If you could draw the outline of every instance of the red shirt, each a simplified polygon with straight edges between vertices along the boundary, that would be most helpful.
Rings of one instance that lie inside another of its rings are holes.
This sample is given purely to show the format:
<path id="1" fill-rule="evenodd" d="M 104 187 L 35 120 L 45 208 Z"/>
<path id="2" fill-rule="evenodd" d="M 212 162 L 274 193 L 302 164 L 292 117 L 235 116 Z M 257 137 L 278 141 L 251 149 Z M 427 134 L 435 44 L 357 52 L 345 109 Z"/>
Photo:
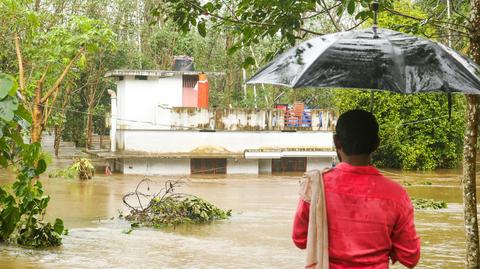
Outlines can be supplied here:
<path id="1" fill-rule="evenodd" d="M 346 163 L 341 163 L 323 175 L 327 210 L 328 223 L 329 253 L 330 269 L 353 268 L 373 268 L 378 269 L 388 268 L 389 256 L 393 262 L 398 261 L 408 267 L 412 268 L 418 263 L 420 256 L 420 240 L 415 230 L 413 206 L 404 188 L 397 183 L 385 177 L 374 166 L 353 166 Z M 296 246 L 303 250 L 306 246 L 309 212 L 309 203 L 300 199 L 295 217 L 292 237 Z"/>

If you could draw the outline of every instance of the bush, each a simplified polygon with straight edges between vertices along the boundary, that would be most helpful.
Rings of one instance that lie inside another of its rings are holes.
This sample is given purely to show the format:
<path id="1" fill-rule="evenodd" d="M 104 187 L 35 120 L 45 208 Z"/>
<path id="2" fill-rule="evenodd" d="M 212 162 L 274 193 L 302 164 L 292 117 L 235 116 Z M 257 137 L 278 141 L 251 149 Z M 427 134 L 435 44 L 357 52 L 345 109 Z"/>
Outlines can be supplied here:
<path id="1" fill-rule="evenodd" d="M 71 166 L 65 169 L 58 169 L 51 172 L 47 175 L 51 178 L 60 178 L 73 179 L 76 175 L 81 180 L 85 180 L 93 178 L 95 170 L 95 168 L 89 159 L 85 158 L 77 158 Z"/>
<path id="2" fill-rule="evenodd" d="M 440 209 L 447 208 L 447 203 L 444 201 L 436 201 L 432 199 L 416 198 L 412 198 L 412 205 L 413 203 L 415 209 Z"/>
<path id="3" fill-rule="evenodd" d="M 61 178 L 70 179 L 74 179 L 77 174 L 77 172 L 69 168 L 65 168 L 67 169 L 58 169 L 51 172 L 48 175 L 49 178 Z"/>
<path id="4" fill-rule="evenodd" d="M 85 158 L 78 158 L 69 169 L 77 173 L 79 179 L 82 180 L 92 179 L 94 175 L 95 169 L 95 168 L 89 159 Z"/>

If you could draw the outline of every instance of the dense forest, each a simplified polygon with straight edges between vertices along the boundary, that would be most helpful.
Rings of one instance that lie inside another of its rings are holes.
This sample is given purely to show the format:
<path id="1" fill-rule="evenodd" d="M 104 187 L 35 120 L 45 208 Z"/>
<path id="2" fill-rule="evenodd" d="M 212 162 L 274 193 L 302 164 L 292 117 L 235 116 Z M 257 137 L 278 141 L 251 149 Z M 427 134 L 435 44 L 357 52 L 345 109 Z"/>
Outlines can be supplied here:
<path id="1" fill-rule="evenodd" d="M 372 22 L 368 1 L 296 1 L 276 10 L 276 3 L 265 3 L 261 1 L 214 1 L 203 4 L 188 0 L 169 1 L 153 0 L 124 1 L 86 0 L 20 0 L 1 0 L 0 35 L 4 41 L 0 45 L 0 67 L 2 72 L 15 75 L 19 85 L 20 96 L 27 110 L 32 113 L 33 122 L 30 134 L 32 141 L 40 141 L 43 132 L 53 133 L 59 138 L 76 142 L 78 146 L 90 146 L 92 133 L 108 134 L 106 122 L 109 105 L 108 89 L 115 89 L 114 80 L 103 77 L 109 69 L 171 69 L 174 55 L 187 55 L 194 58 L 196 71 L 223 71 L 226 75 L 210 78 L 210 103 L 218 107 L 244 107 L 269 108 L 278 103 L 304 102 L 308 108 L 331 108 L 340 112 L 357 107 L 370 109 L 370 95 L 346 90 L 311 89 L 299 90 L 268 86 L 248 86 L 243 83 L 278 53 L 303 40 L 322 34 L 371 26 Z M 448 119 L 447 97 L 440 94 L 428 94 L 411 97 L 379 93 L 374 96 L 374 111 L 382 126 L 382 146 L 375 156 L 377 165 L 405 169 L 429 169 L 457 167 L 461 158 L 465 102 L 464 96 L 454 96 L 452 119 Z M 468 37 L 461 34 L 468 10 L 468 3 L 463 1 L 442 2 L 428 0 L 414 1 L 399 0 L 382 2 L 378 26 L 426 37 L 450 45 L 464 53 L 468 52 Z M 271 13 L 262 15 L 262 8 Z"/>

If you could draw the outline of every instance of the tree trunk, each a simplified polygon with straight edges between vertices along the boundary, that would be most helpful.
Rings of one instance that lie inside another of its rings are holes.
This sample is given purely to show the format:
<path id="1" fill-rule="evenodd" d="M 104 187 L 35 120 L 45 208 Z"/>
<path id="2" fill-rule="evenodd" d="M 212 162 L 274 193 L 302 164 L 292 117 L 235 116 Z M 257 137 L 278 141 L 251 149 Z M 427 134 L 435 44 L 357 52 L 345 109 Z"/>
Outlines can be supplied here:
<path id="1" fill-rule="evenodd" d="M 234 69 L 232 61 L 227 61 L 226 80 L 226 84 L 227 96 L 226 100 L 227 102 L 226 107 L 230 107 L 231 105 L 231 99 L 232 89 L 234 86 Z M 233 46 L 234 42 L 233 36 L 229 33 L 227 31 L 226 36 L 226 51 L 228 52 L 229 49 Z M 231 58 L 234 55 L 230 55 Z"/>
<path id="2" fill-rule="evenodd" d="M 470 269 L 474 269 L 480 268 L 480 257 L 479 236 L 477 214 L 476 183 L 476 164 L 477 142 L 479 114 L 478 105 L 478 96 L 467 95 L 467 124 L 465 133 L 464 144 L 463 182 L 464 217 L 465 221 L 466 247 L 466 268 Z M 476 63 L 480 63 L 480 0 L 471 0 L 471 10 L 470 41 L 470 55 Z"/>
<path id="3" fill-rule="evenodd" d="M 92 147 L 93 129 L 93 116 L 91 112 L 91 111 L 90 107 L 88 110 L 87 119 L 87 125 L 86 123 L 87 131 L 87 137 L 86 148 L 87 150 L 91 148 Z"/>
<path id="4" fill-rule="evenodd" d="M 33 143 L 37 142 L 41 142 L 42 124 L 43 118 L 43 114 L 41 100 L 41 87 L 36 87 L 35 89 L 33 106 L 32 113 L 32 117 L 31 138 L 31 142 Z"/>
<path id="5" fill-rule="evenodd" d="M 479 243 L 476 199 L 476 160 L 477 132 L 479 116 L 478 103 L 478 99 L 476 95 L 467 95 L 467 123 L 464 140 L 464 152 L 463 175 L 463 192 L 464 212 L 466 241 L 466 250 L 467 254 L 466 259 L 466 268 L 470 269 L 479 268 Z"/>
<path id="6" fill-rule="evenodd" d="M 61 140 L 61 137 L 63 129 L 60 125 L 56 124 L 54 127 L 54 151 L 55 157 L 58 157 L 59 153 L 60 144 Z"/>

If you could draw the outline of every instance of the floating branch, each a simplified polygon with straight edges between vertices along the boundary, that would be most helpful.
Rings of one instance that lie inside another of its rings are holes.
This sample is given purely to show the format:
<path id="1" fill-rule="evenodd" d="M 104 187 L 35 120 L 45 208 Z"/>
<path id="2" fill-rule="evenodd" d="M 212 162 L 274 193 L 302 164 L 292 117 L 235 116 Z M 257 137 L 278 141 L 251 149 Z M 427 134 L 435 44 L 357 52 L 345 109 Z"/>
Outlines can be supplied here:
<path id="1" fill-rule="evenodd" d="M 150 193 L 150 185 L 155 182 L 148 178 L 143 178 L 137 185 L 135 190 L 124 195 L 123 200 L 124 204 L 130 209 L 130 214 L 126 216 L 126 219 L 134 223 L 149 227 L 156 227 L 173 226 L 190 223 L 197 224 L 208 223 L 217 220 L 226 219 L 231 216 L 231 210 L 223 210 L 203 199 L 193 195 L 175 192 L 178 187 L 186 184 L 186 180 L 182 179 L 173 181 L 169 180 L 165 182 L 163 187 L 157 193 Z M 140 191 L 146 189 L 147 192 Z"/>

